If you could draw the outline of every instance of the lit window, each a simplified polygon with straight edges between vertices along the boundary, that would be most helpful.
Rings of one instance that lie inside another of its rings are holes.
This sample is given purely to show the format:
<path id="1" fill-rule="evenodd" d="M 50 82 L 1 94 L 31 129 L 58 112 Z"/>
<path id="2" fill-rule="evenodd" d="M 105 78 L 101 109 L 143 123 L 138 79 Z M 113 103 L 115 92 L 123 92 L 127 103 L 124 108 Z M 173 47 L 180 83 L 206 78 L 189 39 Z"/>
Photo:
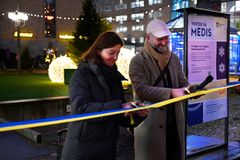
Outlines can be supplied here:
<path id="1" fill-rule="evenodd" d="M 173 3 L 172 10 L 172 18 L 175 18 L 182 14 L 181 12 L 176 12 L 176 10 L 183 8 L 188 8 L 189 6 L 189 1 L 187 0 L 182 0 L 184 1 L 179 1 L 174 4 Z"/>
<path id="2" fill-rule="evenodd" d="M 154 12 L 149 12 L 149 18 L 157 18 L 162 16 L 162 12 L 160 11 L 152 11 Z"/>
<path id="3" fill-rule="evenodd" d="M 189 7 L 189 2 L 186 0 L 185 1 L 181 1 L 180 3 L 180 1 L 174 4 L 173 5 L 173 10 L 179 10 L 177 9 L 185 8 Z"/>
<path id="4" fill-rule="evenodd" d="M 136 0 L 136 1 L 131 3 L 131 8 L 144 7 L 144 1 L 142 1 Z"/>
<path id="5" fill-rule="evenodd" d="M 133 26 L 132 27 L 132 31 L 144 31 L 144 25 L 135 25 Z"/>
<path id="6" fill-rule="evenodd" d="M 112 22 L 113 20 L 113 18 L 111 17 L 106 17 L 106 19 L 108 22 Z"/>
<path id="7" fill-rule="evenodd" d="M 139 39 L 139 43 L 144 43 L 144 37 L 140 37 Z"/>
<path id="8" fill-rule="evenodd" d="M 162 0 L 149 0 L 149 5 L 160 4 L 162 3 Z"/>
<path id="9" fill-rule="evenodd" d="M 143 19 L 144 17 L 144 13 L 137 13 L 135 14 L 131 14 L 131 18 L 132 20 Z"/>
<path id="10" fill-rule="evenodd" d="M 125 3 L 119 2 L 121 3 L 116 4 L 115 6 L 115 10 L 127 9 L 127 4 Z"/>
<path id="11" fill-rule="evenodd" d="M 123 38 L 126 42 L 128 38 L 126 37 Z"/>
<path id="12" fill-rule="evenodd" d="M 117 32 L 127 32 L 127 27 L 125 26 L 121 26 L 117 28 L 116 31 Z"/>
<path id="13" fill-rule="evenodd" d="M 135 37 L 132 37 L 131 40 L 132 43 L 136 43 L 136 41 Z"/>
<path id="14" fill-rule="evenodd" d="M 221 5 L 221 12 L 227 12 L 227 3 L 226 2 L 222 2 Z"/>
<path id="15" fill-rule="evenodd" d="M 236 6 L 236 11 L 240 11 L 240 1 L 237 1 L 235 2 Z"/>
<path id="16" fill-rule="evenodd" d="M 116 22 L 120 22 L 127 21 L 127 15 L 118 15 L 120 16 L 116 16 Z"/>
<path id="17" fill-rule="evenodd" d="M 194 0 L 193 4 L 194 2 L 194 5 L 197 5 L 197 0 Z"/>

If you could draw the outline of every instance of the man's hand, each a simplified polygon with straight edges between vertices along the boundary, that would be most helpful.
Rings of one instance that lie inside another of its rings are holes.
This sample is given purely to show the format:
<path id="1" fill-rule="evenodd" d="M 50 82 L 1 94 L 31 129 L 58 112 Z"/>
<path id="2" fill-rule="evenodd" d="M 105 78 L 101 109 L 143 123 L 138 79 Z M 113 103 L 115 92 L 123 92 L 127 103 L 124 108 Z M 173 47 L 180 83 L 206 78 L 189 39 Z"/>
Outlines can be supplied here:
<path id="1" fill-rule="evenodd" d="M 180 88 L 176 89 L 172 89 L 171 93 L 171 97 L 175 98 L 178 97 L 186 95 L 185 94 L 185 89 L 183 88 Z"/>

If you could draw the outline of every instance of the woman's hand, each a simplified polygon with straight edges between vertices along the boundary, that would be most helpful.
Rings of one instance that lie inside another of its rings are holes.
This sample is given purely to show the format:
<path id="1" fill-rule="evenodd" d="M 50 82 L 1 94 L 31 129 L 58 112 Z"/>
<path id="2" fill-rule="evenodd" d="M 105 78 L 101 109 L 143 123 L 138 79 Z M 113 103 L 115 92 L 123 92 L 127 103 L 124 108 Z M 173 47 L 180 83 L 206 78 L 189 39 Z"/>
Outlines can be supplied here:
<path id="1" fill-rule="evenodd" d="M 134 111 L 130 112 L 126 112 L 124 115 L 125 117 L 128 116 L 135 114 L 139 115 L 137 116 L 146 117 L 148 115 L 149 111 L 148 109 L 143 109 L 145 110 Z M 136 108 L 146 106 L 142 103 L 138 102 L 130 102 L 122 104 L 122 108 Z"/>
<path id="2" fill-rule="evenodd" d="M 134 108 L 132 104 L 132 102 L 126 102 L 128 103 L 124 103 L 121 105 L 123 109 L 127 109 Z M 125 112 L 124 115 L 124 117 L 128 116 L 133 114 L 133 112 Z"/>

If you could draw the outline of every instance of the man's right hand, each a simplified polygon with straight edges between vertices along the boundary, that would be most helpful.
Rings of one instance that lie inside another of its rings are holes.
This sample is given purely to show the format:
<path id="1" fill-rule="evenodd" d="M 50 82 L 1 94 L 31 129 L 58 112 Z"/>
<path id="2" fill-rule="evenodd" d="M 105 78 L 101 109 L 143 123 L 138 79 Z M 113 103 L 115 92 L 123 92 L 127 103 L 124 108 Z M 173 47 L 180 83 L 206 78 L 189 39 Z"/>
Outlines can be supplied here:
<path id="1" fill-rule="evenodd" d="M 179 88 L 175 89 L 172 89 L 171 93 L 171 97 L 174 98 L 178 97 L 183 96 L 185 95 L 185 91 L 184 88 Z"/>

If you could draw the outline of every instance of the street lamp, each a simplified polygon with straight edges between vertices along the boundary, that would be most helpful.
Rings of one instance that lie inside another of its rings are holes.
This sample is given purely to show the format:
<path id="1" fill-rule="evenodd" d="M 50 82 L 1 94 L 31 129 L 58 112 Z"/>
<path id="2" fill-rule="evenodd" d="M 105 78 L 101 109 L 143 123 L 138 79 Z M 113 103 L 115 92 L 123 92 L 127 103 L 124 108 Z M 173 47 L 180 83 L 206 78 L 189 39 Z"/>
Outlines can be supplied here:
<path id="1" fill-rule="evenodd" d="M 18 8 L 15 12 L 9 12 L 8 14 L 8 18 L 12 20 L 15 24 L 15 26 L 17 29 L 17 46 L 18 50 L 17 57 L 17 69 L 20 70 L 21 70 L 21 59 L 20 44 L 20 27 L 24 27 L 25 25 L 25 21 L 29 20 L 28 19 L 28 15 L 27 14 L 23 12 L 19 12 Z"/>

